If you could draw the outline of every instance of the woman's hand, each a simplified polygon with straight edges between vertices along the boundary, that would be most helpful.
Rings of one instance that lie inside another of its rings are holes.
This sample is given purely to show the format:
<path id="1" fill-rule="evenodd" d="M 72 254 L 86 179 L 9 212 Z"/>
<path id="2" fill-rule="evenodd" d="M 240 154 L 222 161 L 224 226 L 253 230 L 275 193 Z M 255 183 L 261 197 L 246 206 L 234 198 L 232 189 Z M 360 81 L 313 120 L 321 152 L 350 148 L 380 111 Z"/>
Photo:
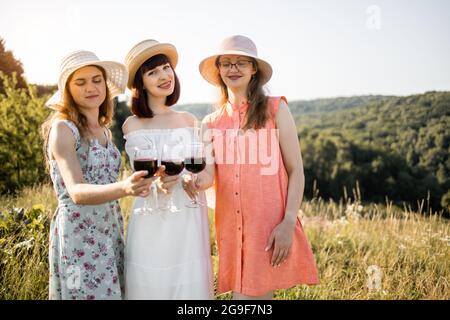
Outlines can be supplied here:
<path id="1" fill-rule="evenodd" d="M 271 260 L 271 264 L 273 267 L 277 267 L 287 259 L 290 253 L 295 225 L 295 221 L 294 223 L 284 220 L 274 228 L 270 236 L 266 246 L 265 251 L 269 251 L 273 247 L 273 251 Z"/>
<path id="2" fill-rule="evenodd" d="M 145 197 L 149 195 L 150 191 L 150 186 L 154 179 L 154 177 L 148 178 L 143 178 L 149 173 L 145 171 L 139 171 L 135 172 L 126 179 L 122 181 L 122 188 L 126 195 L 132 196 L 136 196 Z"/>
<path id="3" fill-rule="evenodd" d="M 185 191 L 189 197 L 193 200 L 195 200 L 198 194 L 198 190 L 199 190 L 197 183 L 198 177 L 197 175 L 193 176 L 189 174 L 186 174 L 182 176 L 182 186 Z"/>
<path id="4" fill-rule="evenodd" d="M 165 166 L 160 166 L 158 172 L 159 178 L 156 183 L 158 191 L 162 192 L 166 194 L 171 193 L 175 185 L 179 182 L 180 178 L 180 175 L 168 176 L 170 175 L 165 174 Z"/>

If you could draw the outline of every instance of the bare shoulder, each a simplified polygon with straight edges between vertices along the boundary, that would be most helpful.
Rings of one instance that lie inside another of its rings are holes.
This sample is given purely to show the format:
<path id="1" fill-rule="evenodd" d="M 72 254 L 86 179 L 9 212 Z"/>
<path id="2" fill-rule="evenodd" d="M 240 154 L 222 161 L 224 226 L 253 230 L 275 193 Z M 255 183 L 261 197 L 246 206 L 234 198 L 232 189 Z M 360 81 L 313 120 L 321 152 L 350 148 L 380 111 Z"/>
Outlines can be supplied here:
<path id="1" fill-rule="evenodd" d="M 198 122 L 198 119 L 192 114 L 188 112 L 181 111 L 179 112 L 187 126 L 192 127 L 196 126 Z"/>
<path id="2" fill-rule="evenodd" d="M 57 120 L 52 123 L 49 138 L 49 145 L 52 151 L 56 151 L 60 150 L 65 150 L 69 148 L 75 148 L 75 144 L 76 140 L 72 131 L 69 127 L 64 121 Z"/>
<path id="3" fill-rule="evenodd" d="M 55 138 L 62 137 L 66 138 L 67 137 L 71 137 L 74 141 L 75 139 L 72 131 L 69 127 L 64 121 L 60 120 L 56 120 L 52 122 L 50 133 L 50 138 Z"/>
<path id="4" fill-rule="evenodd" d="M 279 109 L 288 109 L 288 104 L 286 100 L 282 98 L 283 99 L 280 99 L 279 105 Z"/>
<path id="5" fill-rule="evenodd" d="M 288 104 L 286 100 L 284 99 L 280 99 L 277 112 L 276 115 L 277 118 L 281 117 L 285 117 L 290 115 L 290 112 Z"/>
<path id="6" fill-rule="evenodd" d="M 129 116 L 124 122 L 122 126 L 122 131 L 124 135 L 132 131 L 139 125 L 140 121 L 139 117 L 132 115 L 133 116 Z"/>
<path id="7" fill-rule="evenodd" d="M 294 120 L 287 103 L 285 99 L 281 99 L 279 103 L 278 109 L 276 115 L 276 121 L 277 127 L 281 129 L 283 128 L 285 129 L 289 127 L 295 126 L 295 124 Z"/>

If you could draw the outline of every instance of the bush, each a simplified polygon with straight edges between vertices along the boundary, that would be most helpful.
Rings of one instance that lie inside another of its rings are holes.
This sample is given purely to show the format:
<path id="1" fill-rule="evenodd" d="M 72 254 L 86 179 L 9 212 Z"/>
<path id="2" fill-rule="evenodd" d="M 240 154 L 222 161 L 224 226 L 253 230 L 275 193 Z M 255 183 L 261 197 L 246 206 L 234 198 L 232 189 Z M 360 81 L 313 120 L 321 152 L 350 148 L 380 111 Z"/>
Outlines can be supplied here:
<path id="1" fill-rule="evenodd" d="M 17 81 L 14 76 L 11 78 L 0 72 L 0 80 L 3 84 L 5 93 L 0 95 L 0 164 L 0 194 L 11 193 L 22 187 L 32 185 L 46 180 L 47 176 L 45 171 L 44 158 L 42 147 L 42 142 L 39 134 L 41 125 L 47 117 L 50 111 L 45 108 L 44 104 L 47 97 L 37 97 L 35 87 L 30 86 L 26 89 L 17 88 Z"/>

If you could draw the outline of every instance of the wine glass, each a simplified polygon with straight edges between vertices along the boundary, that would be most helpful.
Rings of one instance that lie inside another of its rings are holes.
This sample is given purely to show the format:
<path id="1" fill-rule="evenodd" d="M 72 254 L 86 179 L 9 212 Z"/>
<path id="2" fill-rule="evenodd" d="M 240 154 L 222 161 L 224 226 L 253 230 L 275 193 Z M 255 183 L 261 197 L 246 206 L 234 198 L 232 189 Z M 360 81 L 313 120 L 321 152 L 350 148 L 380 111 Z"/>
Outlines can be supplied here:
<path id="1" fill-rule="evenodd" d="M 206 166 L 206 161 L 203 143 L 199 142 L 190 143 L 186 145 L 185 166 L 186 170 L 190 172 L 192 180 L 195 175 L 204 170 Z M 187 204 L 184 206 L 191 208 L 198 208 L 205 205 L 205 204 L 201 202 L 194 198 Z"/>
<path id="2" fill-rule="evenodd" d="M 156 173 L 158 169 L 157 154 L 157 149 L 151 144 L 147 144 L 149 145 L 134 148 L 133 167 L 135 171 L 147 170 L 148 174 L 143 178 L 149 178 L 153 177 Z M 151 194 L 144 198 L 144 206 L 139 208 L 135 209 L 135 214 L 145 215 L 150 214 L 155 210 L 150 206 L 149 199 L 151 196 Z M 151 187 L 153 187 L 153 181 Z"/>
<path id="3" fill-rule="evenodd" d="M 182 152 L 182 145 L 180 141 L 177 141 L 172 143 L 165 143 L 163 146 L 161 158 L 161 165 L 165 165 L 165 174 L 169 176 L 174 176 L 180 174 L 184 168 L 184 158 Z M 168 203 L 163 209 L 177 214 L 180 210 L 173 202 L 173 196 L 172 191 L 169 195 Z"/>

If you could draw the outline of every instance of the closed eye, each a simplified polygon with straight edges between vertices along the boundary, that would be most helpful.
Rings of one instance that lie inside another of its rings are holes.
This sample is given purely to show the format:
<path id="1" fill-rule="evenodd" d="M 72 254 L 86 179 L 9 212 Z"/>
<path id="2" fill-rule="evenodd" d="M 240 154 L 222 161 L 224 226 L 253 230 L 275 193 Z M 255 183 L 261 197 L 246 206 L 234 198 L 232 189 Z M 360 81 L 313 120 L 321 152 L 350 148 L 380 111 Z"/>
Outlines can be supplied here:
<path id="1" fill-rule="evenodd" d="M 103 78 L 101 77 L 95 77 L 93 80 L 94 83 L 101 83 L 103 80 Z"/>

